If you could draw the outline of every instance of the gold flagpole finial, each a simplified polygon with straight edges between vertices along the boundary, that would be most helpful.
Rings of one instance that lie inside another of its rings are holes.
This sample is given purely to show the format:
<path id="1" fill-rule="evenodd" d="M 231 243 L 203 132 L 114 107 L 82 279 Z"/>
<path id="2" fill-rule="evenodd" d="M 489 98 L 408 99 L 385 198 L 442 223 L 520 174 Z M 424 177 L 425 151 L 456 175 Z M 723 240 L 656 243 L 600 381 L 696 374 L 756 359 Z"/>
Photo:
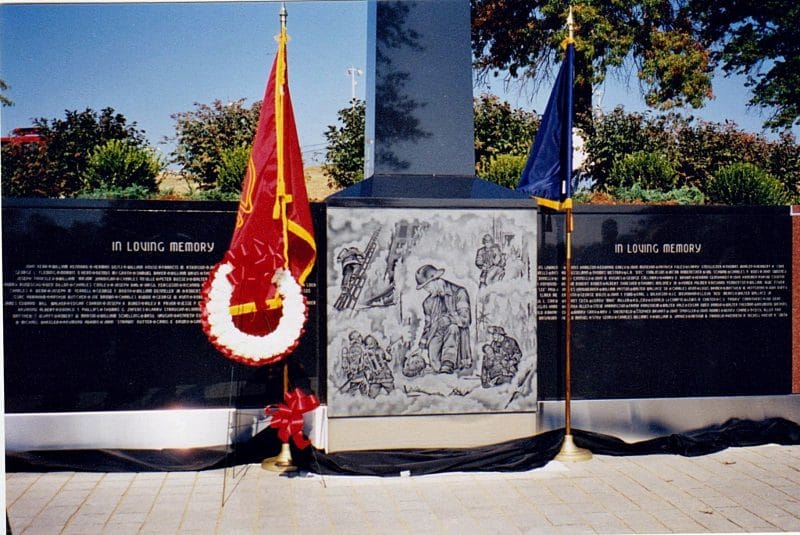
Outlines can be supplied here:
<path id="1" fill-rule="evenodd" d="M 569 7 L 567 19 L 568 36 L 561 42 L 561 46 L 564 50 L 570 44 L 574 44 L 574 21 L 572 5 L 570 3 Z"/>
<path id="2" fill-rule="evenodd" d="M 569 8 L 567 20 L 568 32 L 568 36 L 570 41 L 574 41 L 574 20 L 572 7 L 570 4 Z"/>
<path id="3" fill-rule="evenodd" d="M 284 29 L 286 28 L 286 24 L 288 15 L 288 13 L 285 2 L 282 2 L 281 8 L 279 13 L 281 28 Z"/>

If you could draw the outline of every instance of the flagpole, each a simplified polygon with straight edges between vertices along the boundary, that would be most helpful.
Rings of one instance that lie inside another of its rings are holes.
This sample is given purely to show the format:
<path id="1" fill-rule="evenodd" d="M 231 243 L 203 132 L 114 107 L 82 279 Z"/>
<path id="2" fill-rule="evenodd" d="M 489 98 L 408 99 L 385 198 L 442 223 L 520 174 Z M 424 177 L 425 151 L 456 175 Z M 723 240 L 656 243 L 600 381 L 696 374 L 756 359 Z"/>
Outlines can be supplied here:
<path id="1" fill-rule="evenodd" d="M 563 462 L 574 462 L 590 460 L 593 454 L 587 449 L 581 448 L 575 445 L 571 425 L 571 367 L 571 323 L 572 251 L 572 244 L 573 218 L 572 207 L 567 207 L 565 214 L 565 247 L 566 251 L 565 258 L 565 366 L 564 370 L 565 380 L 565 436 L 560 450 L 554 459 Z"/>
<path id="2" fill-rule="evenodd" d="M 571 399 L 572 395 L 571 388 L 571 327 L 572 321 L 571 305 L 572 271 L 572 235 L 574 224 L 571 199 L 569 199 L 565 212 L 565 339 L 565 437 L 560 450 L 554 459 L 564 462 L 570 462 L 585 461 L 591 459 L 592 455 L 589 450 L 576 446 L 572 435 L 571 420 Z M 567 20 L 568 30 L 568 44 L 574 43 L 574 23 L 571 4 Z M 571 179 L 572 168 L 567 170 L 567 180 Z M 571 131 L 565 134 L 571 136 Z"/>
<path id="3" fill-rule="evenodd" d="M 572 283 L 571 240 L 573 223 L 572 214 L 572 208 L 566 208 L 565 235 L 565 333 L 565 432 L 566 436 L 571 436 L 571 324 L 571 291 Z"/>
<path id="4" fill-rule="evenodd" d="M 281 451 L 277 456 L 264 459 L 261 464 L 261 468 L 268 471 L 284 473 L 285 472 L 293 472 L 299 469 L 294 465 L 290 446 L 288 441 L 281 444 Z M 283 384 L 284 400 L 289 389 L 289 374 L 288 363 L 285 359 L 283 366 Z"/>
<path id="5" fill-rule="evenodd" d="M 282 84 L 277 82 L 285 78 L 285 72 L 279 72 L 276 78 L 276 126 L 277 132 L 276 141 L 278 157 L 276 203 L 279 210 L 279 215 L 283 221 L 283 236 L 285 266 L 287 270 L 289 261 L 286 216 L 286 196 L 284 179 L 283 128 L 283 91 Z M 292 472 L 298 469 L 293 463 L 290 446 L 288 441 L 282 444 L 280 453 L 276 456 L 263 460 L 261 464 L 262 469 L 275 472 Z M 284 48 L 287 40 L 286 31 L 288 13 L 284 1 L 279 12 L 280 24 L 278 71 L 286 68 L 283 62 Z M 287 357 L 283 364 L 283 376 L 282 383 L 284 400 L 289 390 L 289 370 Z"/>

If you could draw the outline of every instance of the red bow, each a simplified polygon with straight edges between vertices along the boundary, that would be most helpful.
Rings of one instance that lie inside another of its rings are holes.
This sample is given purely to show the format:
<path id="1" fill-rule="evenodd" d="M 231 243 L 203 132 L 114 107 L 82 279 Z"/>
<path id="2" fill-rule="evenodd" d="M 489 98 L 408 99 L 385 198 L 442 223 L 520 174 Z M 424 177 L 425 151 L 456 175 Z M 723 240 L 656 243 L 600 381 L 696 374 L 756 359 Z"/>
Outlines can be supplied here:
<path id="1" fill-rule="evenodd" d="M 283 443 L 287 443 L 292 438 L 296 446 L 302 450 L 312 443 L 303 436 L 303 414 L 317 408 L 321 404 L 314 394 L 305 394 L 297 387 L 293 391 L 285 393 L 284 398 L 285 403 L 271 405 L 265 408 L 265 413 L 273 418 L 268 426 L 278 429 L 278 436 Z"/>

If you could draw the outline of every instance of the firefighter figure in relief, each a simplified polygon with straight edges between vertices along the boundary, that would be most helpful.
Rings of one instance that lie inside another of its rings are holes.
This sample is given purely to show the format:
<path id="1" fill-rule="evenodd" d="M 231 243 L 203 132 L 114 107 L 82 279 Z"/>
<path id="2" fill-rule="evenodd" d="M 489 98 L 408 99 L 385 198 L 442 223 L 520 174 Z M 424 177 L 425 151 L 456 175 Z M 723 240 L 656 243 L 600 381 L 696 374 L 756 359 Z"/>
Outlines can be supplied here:
<path id="1" fill-rule="evenodd" d="M 485 234 L 482 239 L 482 247 L 479 248 L 476 254 L 475 265 L 481 270 L 480 279 L 480 287 L 484 287 L 491 283 L 502 280 L 505 276 L 506 256 L 490 234 Z"/>
<path id="2" fill-rule="evenodd" d="M 489 326 L 488 331 L 492 338 L 491 343 L 482 346 L 483 354 L 481 376 L 482 387 L 487 388 L 503 384 L 511 383 L 518 370 L 522 355 L 518 342 L 512 337 L 507 335 L 503 326 Z"/>
<path id="3" fill-rule="evenodd" d="M 451 374 L 459 370 L 466 370 L 472 366 L 472 362 L 469 331 L 471 323 L 470 298 L 465 288 L 442 278 L 445 269 L 437 269 L 434 265 L 427 264 L 420 267 L 416 272 L 417 290 L 425 290 L 428 294 L 423 303 L 424 325 L 419 344 L 420 349 L 427 351 L 428 361 L 434 370 L 440 373 Z"/>

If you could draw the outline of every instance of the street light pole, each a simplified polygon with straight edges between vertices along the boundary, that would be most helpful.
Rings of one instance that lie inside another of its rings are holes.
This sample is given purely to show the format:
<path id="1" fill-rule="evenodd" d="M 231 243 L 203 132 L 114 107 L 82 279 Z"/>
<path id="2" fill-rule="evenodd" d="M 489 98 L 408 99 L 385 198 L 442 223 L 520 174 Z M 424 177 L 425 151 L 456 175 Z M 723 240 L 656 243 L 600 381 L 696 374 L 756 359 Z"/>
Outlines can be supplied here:
<path id="1" fill-rule="evenodd" d="M 356 95 L 356 84 L 357 86 L 356 76 L 359 76 L 363 74 L 362 70 L 355 67 L 349 67 L 346 72 L 351 78 L 351 101 L 353 108 L 355 107 Z"/>

